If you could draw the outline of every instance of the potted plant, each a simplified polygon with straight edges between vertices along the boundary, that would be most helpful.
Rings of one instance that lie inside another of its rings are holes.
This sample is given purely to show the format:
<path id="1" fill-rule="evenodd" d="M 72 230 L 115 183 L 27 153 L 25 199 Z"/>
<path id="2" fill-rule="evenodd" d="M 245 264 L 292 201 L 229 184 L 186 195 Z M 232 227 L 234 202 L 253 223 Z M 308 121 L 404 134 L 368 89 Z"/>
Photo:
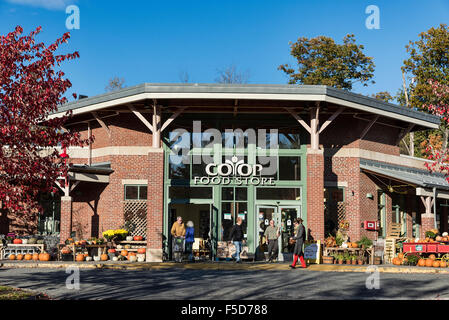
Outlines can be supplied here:
<path id="1" fill-rule="evenodd" d="M 351 264 L 351 260 L 350 255 L 348 252 L 345 252 L 344 255 L 344 259 L 346 262 L 346 264 Z"/>
<path id="2" fill-rule="evenodd" d="M 364 257 L 363 253 L 359 253 L 359 255 L 357 257 L 357 261 L 358 265 L 363 265 L 364 263 Z"/>
<path id="3" fill-rule="evenodd" d="M 344 255 L 342 254 L 337 254 L 338 265 L 339 264 L 343 264 L 344 259 Z"/>
<path id="4" fill-rule="evenodd" d="M 352 265 L 355 265 L 357 262 L 357 256 L 355 255 L 351 255 L 351 261 Z"/>
<path id="5" fill-rule="evenodd" d="M 364 236 L 363 236 L 361 240 L 357 242 L 358 246 L 362 248 L 362 249 L 369 248 L 372 246 L 373 242 L 368 237 Z"/>
<path id="6" fill-rule="evenodd" d="M 334 258 L 331 254 L 330 256 L 323 256 L 323 263 L 326 264 L 333 264 L 334 260 Z"/>

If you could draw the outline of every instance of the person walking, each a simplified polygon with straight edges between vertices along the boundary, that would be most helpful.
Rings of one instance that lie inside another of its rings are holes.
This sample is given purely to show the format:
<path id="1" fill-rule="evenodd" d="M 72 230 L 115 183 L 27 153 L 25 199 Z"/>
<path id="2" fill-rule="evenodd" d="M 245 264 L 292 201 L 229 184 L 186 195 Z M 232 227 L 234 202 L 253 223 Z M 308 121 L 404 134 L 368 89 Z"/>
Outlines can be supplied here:
<path id="1" fill-rule="evenodd" d="M 187 226 L 185 236 L 185 243 L 186 253 L 188 253 L 188 259 L 189 261 L 193 261 L 193 253 L 192 249 L 194 241 L 195 241 L 194 236 L 194 225 L 192 221 L 188 221 L 186 225 Z"/>
<path id="2" fill-rule="evenodd" d="M 296 266 L 296 264 L 299 257 L 301 264 L 302 268 L 306 268 L 307 267 L 304 259 L 302 248 L 305 240 L 305 232 L 306 234 L 305 228 L 302 223 L 304 221 L 300 218 L 298 218 L 294 220 L 295 235 L 289 239 L 294 240 L 295 240 L 294 254 L 294 258 L 293 262 L 290 266 L 293 270 Z"/>
<path id="3" fill-rule="evenodd" d="M 273 260 L 277 259 L 278 253 L 278 239 L 280 235 L 280 231 L 278 226 L 276 229 L 274 219 L 270 220 L 270 224 L 265 230 L 264 235 L 268 244 L 268 253 L 269 257 L 267 261 L 269 262 L 273 262 Z"/>
<path id="4" fill-rule="evenodd" d="M 229 238 L 234 244 L 236 251 L 231 257 L 235 259 L 236 263 L 240 263 L 241 262 L 240 257 L 240 253 L 242 248 L 242 244 L 244 236 L 242 225 L 242 218 L 238 216 L 236 223 L 232 228 L 230 233 Z"/>

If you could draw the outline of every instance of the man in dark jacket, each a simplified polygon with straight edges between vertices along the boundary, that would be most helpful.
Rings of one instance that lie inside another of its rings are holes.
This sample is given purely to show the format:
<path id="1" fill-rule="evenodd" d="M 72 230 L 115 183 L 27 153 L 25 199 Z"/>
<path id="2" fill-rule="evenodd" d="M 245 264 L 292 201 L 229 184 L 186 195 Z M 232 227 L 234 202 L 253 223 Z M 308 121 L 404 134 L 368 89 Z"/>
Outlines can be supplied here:
<path id="1" fill-rule="evenodd" d="M 236 223 L 231 230 L 230 235 L 229 237 L 231 241 L 233 241 L 236 251 L 232 256 L 236 261 L 236 263 L 240 263 L 240 254 L 242 247 L 242 243 L 244 236 L 242 225 L 242 218 L 238 217 Z"/>
<path id="2" fill-rule="evenodd" d="M 302 268 L 306 268 L 307 267 L 304 259 L 302 248 L 305 240 L 305 237 L 306 233 L 305 228 L 302 223 L 304 221 L 300 218 L 294 219 L 295 234 L 291 239 L 296 241 L 294 249 L 294 260 L 292 264 L 290 266 L 293 270 L 295 267 L 299 256 Z"/>

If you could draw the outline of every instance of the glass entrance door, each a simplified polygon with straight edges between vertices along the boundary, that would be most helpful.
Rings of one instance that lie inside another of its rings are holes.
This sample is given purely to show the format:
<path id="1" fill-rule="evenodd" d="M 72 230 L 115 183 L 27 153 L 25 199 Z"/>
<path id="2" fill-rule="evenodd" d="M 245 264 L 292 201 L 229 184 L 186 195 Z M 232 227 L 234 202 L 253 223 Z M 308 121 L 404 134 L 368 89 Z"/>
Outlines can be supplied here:
<path id="1" fill-rule="evenodd" d="M 257 225 L 258 243 L 258 254 L 257 259 L 261 260 L 265 258 L 265 253 L 268 249 L 264 235 L 266 229 L 269 225 L 270 220 L 273 219 L 276 227 L 280 227 L 281 235 L 279 238 L 279 251 L 278 260 L 283 262 L 283 254 L 287 254 L 293 252 L 294 246 L 289 245 L 289 239 L 294 233 L 293 220 L 301 216 L 300 207 L 298 206 L 269 206 L 259 205 L 257 208 L 257 213 L 258 221 Z"/>

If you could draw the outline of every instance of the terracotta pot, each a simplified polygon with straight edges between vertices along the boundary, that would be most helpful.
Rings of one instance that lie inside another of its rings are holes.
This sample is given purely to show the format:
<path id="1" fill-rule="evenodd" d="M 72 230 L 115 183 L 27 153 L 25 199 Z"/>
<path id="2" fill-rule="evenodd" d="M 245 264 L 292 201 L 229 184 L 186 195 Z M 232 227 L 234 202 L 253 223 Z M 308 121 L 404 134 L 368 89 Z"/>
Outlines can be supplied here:
<path id="1" fill-rule="evenodd" d="M 352 262 L 352 265 L 356 265 L 357 263 L 357 261 L 355 260 L 350 261 Z"/>
<path id="2" fill-rule="evenodd" d="M 343 260 L 338 260 L 338 264 L 343 264 Z"/>
<path id="3" fill-rule="evenodd" d="M 363 265 L 363 260 L 359 260 L 357 261 L 359 265 Z"/>
<path id="4" fill-rule="evenodd" d="M 346 264 L 351 264 L 351 260 L 346 260 Z"/>

